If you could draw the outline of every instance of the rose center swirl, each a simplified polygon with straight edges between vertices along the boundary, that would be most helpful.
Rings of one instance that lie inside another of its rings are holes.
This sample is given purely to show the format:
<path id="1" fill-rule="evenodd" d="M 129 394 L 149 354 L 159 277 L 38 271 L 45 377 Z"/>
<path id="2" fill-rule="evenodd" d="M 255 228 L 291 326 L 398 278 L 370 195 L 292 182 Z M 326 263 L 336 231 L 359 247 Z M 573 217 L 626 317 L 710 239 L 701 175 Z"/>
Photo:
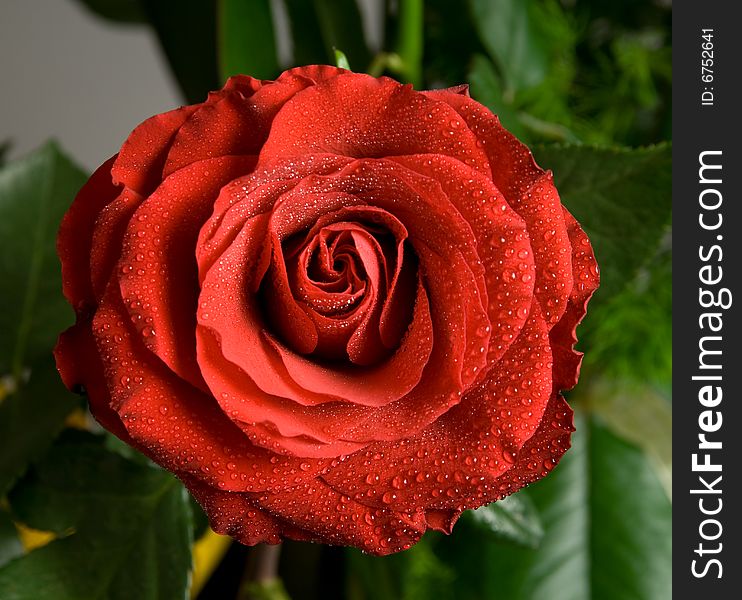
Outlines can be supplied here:
<path id="1" fill-rule="evenodd" d="M 282 341 L 297 352 L 327 361 L 369 366 L 384 360 L 397 349 L 412 319 L 417 275 L 416 257 L 405 242 L 406 234 L 403 228 L 396 226 L 391 230 L 382 223 L 360 220 L 339 220 L 334 222 L 319 223 L 311 229 L 284 240 L 261 287 L 262 305 L 270 328 Z M 316 344 L 309 348 L 306 339 L 316 339 Z M 299 315 L 299 319 L 287 319 L 287 315 Z"/>

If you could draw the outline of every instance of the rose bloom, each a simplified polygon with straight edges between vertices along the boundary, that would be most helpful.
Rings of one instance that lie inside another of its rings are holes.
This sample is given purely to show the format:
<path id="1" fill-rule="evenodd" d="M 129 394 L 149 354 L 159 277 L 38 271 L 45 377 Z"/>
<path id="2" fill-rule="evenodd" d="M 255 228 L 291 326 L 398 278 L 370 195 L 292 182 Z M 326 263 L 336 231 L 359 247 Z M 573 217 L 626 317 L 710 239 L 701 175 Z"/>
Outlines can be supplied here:
<path id="1" fill-rule="evenodd" d="M 581 355 L 574 351 L 575 329 L 598 282 L 598 269 L 587 236 L 561 203 L 551 175 L 537 166 L 529 150 L 501 126 L 492 112 L 470 98 L 466 86 L 422 93 L 386 77 L 374 78 L 325 65 L 286 70 L 275 82 L 235 76 L 203 103 L 152 117 L 134 130 L 117 154 L 98 169 L 78 195 L 62 223 L 58 240 L 65 294 L 77 313 L 77 323 L 62 335 L 56 350 L 57 365 L 68 388 L 86 390 L 93 414 L 104 427 L 178 476 L 203 506 L 214 529 L 249 545 L 288 538 L 354 546 L 377 555 L 409 549 L 428 528 L 449 532 L 462 511 L 495 501 L 548 474 L 569 446 L 573 413 L 559 392 L 576 384 Z"/>

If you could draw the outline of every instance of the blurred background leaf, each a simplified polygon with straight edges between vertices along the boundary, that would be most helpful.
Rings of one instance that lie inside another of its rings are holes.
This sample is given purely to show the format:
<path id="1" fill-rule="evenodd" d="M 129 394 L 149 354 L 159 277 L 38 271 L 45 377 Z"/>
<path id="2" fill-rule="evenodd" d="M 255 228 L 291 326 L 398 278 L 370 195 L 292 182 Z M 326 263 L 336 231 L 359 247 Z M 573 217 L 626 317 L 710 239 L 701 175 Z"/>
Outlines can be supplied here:
<path id="1" fill-rule="evenodd" d="M 9 498 L 14 518 L 36 529 L 54 532 L 60 538 L 0 568 L 0 587 L 6 600 L 52 598 L 56 600 L 156 598 L 186 598 L 190 579 L 192 533 L 189 500 L 184 488 L 171 474 L 160 469 L 131 462 L 105 449 L 100 438 L 83 432 L 69 432 L 27 475 L 13 491 Z"/>
<path id="2" fill-rule="evenodd" d="M 8 152 L 9 152 L 12 146 L 11 142 L 8 140 L 0 142 L 0 168 L 4 165 L 6 161 Z"/>
<path id="3" fill-rule="evenodd" d="M 414 87 L 421 88 L 422 81 L 423 35 L 424 37 L 423 20 L 424 5 L 423 0 L 399 0 L 396 23 L 397 27 L 397 38 L 395 48 L 400 60 L 400 66 L 399 73 L 405 81 L 412 83 Z"/>
<path id="4" fill-rule="evenodd" d="M 671 137 L 671 85 L 670 4 L 663 2 L 626 2 L 617 7 L 598 0 L 583 0 L 577 3 L 555 0 L 467 0 L 458 4 L 447 0 L 249 0 L 182 0 L 175 9 L 171 3 L 155 0 L 76 0 L 104 19 L 127 24 L 149 23 L 157 34 L 162 48 L 188 102 L 199 102 L 228 75 L 243 72 L 259 77 L 273 77 L 285 66 L 334 62 L 333 47 L 342 50 L 355 70 L 364 71 L 372 64 L 383 64 L 390 74 L 419 87 L 443 87 L 476 80 L 477 97 L 503 117 L 503 122 L 527 142 L 578 141 L 596 144 L 648 145 Z M 365 17 L 382 8 L 382 46 L 374 57 L 366 40 Z M 287 36 L 292 54 L 291 65 L 278 65 L 276 40 Z M 273 20 L 278 7 L 289 18 L 283 27 Z"/>
<path id="5" fill-rule="evenodd" d="M 271 12 L 270 0 L 252 0 L 248 2 L 241 0 L 218 0 L 218 34 L 220 74 L 222 82 L 232 75 L 247 74 L 259 79 L 274 79 L 280 72 L 277 59 L 273 20 Z"/>
<path id="6" fill-rule="evenodd" d="M 147 14 L 142 8 L 142 0 L 77 0 L 82 4 L 90 11 L 107 20 L 120 23 L 147 23 Z"/>
<path id="7" fill-rule="evenodd" d="M 322 34 L 322 30 L 319 21 L 318 15 L 314 8 L 314 2 L 310 0 L 284 0 L 289 23 L 293 54 L 293 64 L 297 66 L 309 64 L 322 64 L 330 61 Z"/>
<path id="8" fill-rule="evenodd" d="M 0 568 L 9 561 L 22 555 L 24 550 L 20 540 L 18 537 L 17 531 L 9 513 L 0 507 Z"/>
<path id="9" fill-rule="evenodd" d="M 532 18 L 533 7 L 535 3 L 530 0 L 469 0 L 473 16 L 473 22 L 483 44 L 495 61 L 502 76 L 504 93 L 506 97 L 513 95 L 517 90 L 536 86 L 543 81 L 547 73 L 548 59 L 546 44 L 535 24 L 536 20 Z"/>
<path id="10" fill-rule="evenodd" d="M 639 382 L 656 389 L 665 397 L 667 402 L 671 402 L 672 354 L 672 257 L 670 231 L 666 231 L 655 254 L 639 270 L 635 277 L 628 280 L 626 286 L 612 297 L 607 298 L 596 307 L 597 317 L 589 320 L 581 327 L 581 334 L 589 344 L 590 352 L 585 355 L 583 367 L 588 376 L 597 371 L 605 377 L 619 381 Z"/>
<path id="11" fill-rule="evenodd" d="M 313 2 L 317 21 L 324 45 L 326 58 L 323 62 L 333 64 L 334 48 L 341 50 L 346 56 L 350 64 L 358 71 L 365 71 L 371 60 L 371 55 L 367 45 L 360 11 L 356 0 L 314 0 Z M 304 27 L 302 23 L 297 27 Z"/>
<path id="12" fill-rule="evenodd" d="M 461 517 L 471 521 L 480 530 L 500 539 L 511 541 L 524 546 L 536 548 L 540 544 L 544 531 L 538 511 L 525 490 L 521 491 L 489 505 L 483 506 L 475 510 L 465 512 Z"/>
<path id="13" fill-rule="evenodd" d="M 3 298 L 3 309 L 0 313 L 0 374 L 8 373 L 19 380 L 24 369 L 30 362 L 48 355 L 60 331 L 73 322 L 73 312 L 59 292 L 61 288 L 61 275 L 55 247 L 56 234 L 60 221 L 86 176 L 54 143 L 50 143 L 21 160 L 7 164 L 0 172 L 0 294 Z"/>
<path id="14" fill-rule="evenodd" d="M 29 373 L 30 377 L 28 382 L 20 382 L 17 387 L 0 400 L 0 495 L 5 494 L 30 463 L 42 457 L 64 425 L 65 419 L 76 408 L 81 406 L 81 401 L 67 390 L 62 383 L 50 355 L 32 366 Z"/>
<path id="15" fill-rule="evenodd" d="M 149 22 L 156 32 L 164 54 L 186 100 L 191 104 L 204 101 L 208 92 L 221 87 L 218 69 L 217 18 L 217 2 L 213 0 L 180 0 L 176 3 L 159 0 L 139 0 Z"/>
<path id="16" fill-rule="evenodd" d="M 533 149 L 540 165 L 553 170 L 556 185 L 563 203 L 577 219 L 588 234 L 595 250 L 598 264 L 609 266 L 601 274 L 601 284 L 595 299 L 610 299 L 634 280 L 640 268 L 652 258 L 669 226 L 671 213 L 671 149 L 668 144 L 657 146 L 637 149 L 601 148 L 585 146 L 541 146 Z"/>

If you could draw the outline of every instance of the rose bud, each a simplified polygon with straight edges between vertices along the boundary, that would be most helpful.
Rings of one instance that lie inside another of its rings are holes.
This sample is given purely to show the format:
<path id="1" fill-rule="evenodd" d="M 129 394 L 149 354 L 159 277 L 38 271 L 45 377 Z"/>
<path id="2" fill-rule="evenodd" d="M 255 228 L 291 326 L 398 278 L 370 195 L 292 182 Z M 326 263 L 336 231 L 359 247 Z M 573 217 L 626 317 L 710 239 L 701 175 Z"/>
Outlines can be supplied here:
<path id="1" fill-rule="evenodd" d="M 213 529 L 249 545 L 287 538 L 353 546 L 381 556 L 411 547 L 428 528 L 449 532 L 462 511 L 495 501 L 546 475 L 569 447 L 573 413 L 559 392 L 576 384 L 581 355 L 574 351 L 575 330 L 598 283 L 598 269 L 587 235 L 561 203 L 550 172 L 538 167 L 528 149 L 501 126 L 493 113 L 469 97 L 466 86 L 422 93 L 386 77 L 374 78 L 325 65 L 286 70 L 275 82 L 236 76 L 204 102 L 153 117 L 135 128 L 118 153 L 98 169 L 78 195 L 62 223 L 58 240 L 65 294 L 77 313 L 77 323 L 62 335 L 56 350 L 57 365 L 68 388 L 85 387 L 93 414 L 105 428 L 178 476 L 207 511 Z"/>

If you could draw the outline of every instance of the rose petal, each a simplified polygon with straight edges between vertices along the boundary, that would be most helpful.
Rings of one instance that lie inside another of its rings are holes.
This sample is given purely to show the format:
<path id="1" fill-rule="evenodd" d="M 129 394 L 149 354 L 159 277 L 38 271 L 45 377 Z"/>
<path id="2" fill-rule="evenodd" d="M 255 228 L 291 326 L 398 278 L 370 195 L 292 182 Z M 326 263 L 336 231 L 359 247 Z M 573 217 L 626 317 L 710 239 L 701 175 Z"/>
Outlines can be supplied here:
<path id="1" fill-rule="evenodd" d="M 491 167 L 491 179 L 508 202 L 518 198 L 529 189 L 544 172 L 536 163 L 530 150 L 502 126 L 498 118 L 484 106 L 465 95 L 458 93 L 451 93 L 448 89 L 422 92 L 428 97 L 449 105 L 462 117 L 466 125 L 476 135 L 477 145 L 485 152 Z"/>
<path id="2" fill-rule="evenodd" d="M 195 104 L 154 116 L 137 126 L 124 143 L 112 167 L 113 182 L 118 185 L 124 185 L 146 197 L 160 184 L 166 157 L 174 136 L 190 116 L 203 105 Z"/>
<path id="3" fill-rule="evenodd" d="M 182 478 L 191 493 L 202 507 L 209 518 L 209 525 L 217 533 L 231 536 L 244 544 L 251 546 L 261 543 L 275 544 L 280 543 L 281 537 L 284 533 L 284 525 L 280 520 L 255 506 L 249 494 L 223 491 L 205 484 L 199 480 L 187 476 Z"/>
<path id="4" fill-rule="evenodd" d="M 57 249 L 62 265 L 63 294 L 77 312 L 91 309 L 95 304 L 95 296 L 93 292 L 90 274 L 83 266 L 90 263 L 94 225 L 101 211 L 119 195 L 120 189 L 111 182 L 111 169 L 117 156 L 114 156 L 99 167 L 78 193 L 72 205 L 62 220 L 57 240 Z"/>
<path id="5" fill-rule="evenodd" d="M 523 447 L 539 427 L 552 392 L 551 361 L 547 327 L 535 302 L 529 319 L 518 338 L 483 383 L 467 393 L 458 404 L 417 435 L 400 441 L 373 444 L 330 468 L 322 477 L 336 489 L 365 504 L 378 507 L 393 506 L 399 511 L 417 507 L 446 510 L 455 509 L 472 498 L 483 498 L 496 480 L 511 469 Z M 400 411 L 398 417 L 406 420 L 407 415 Z"/>
<path id="6" fill-rule="evenodd" d="M 261 332 L 260 315 L 253 296 L 246 293 L 246 282 L 252 277 L 246 257 L 255 256 L 255 245 L 261 244 L 261 238 L 252 234 L 256 218 L 242 232 L 223 258 L 223 262 L 210 270 L 203 284 L 200 299 L 198 337 L 207 329 L 218 333 L 220 354 L 240 367 L 269 394 L 291 398 L 298 403 L 310 405 L 345 398 L 352 402 L 361 404 L 387 402 L 406 393 L 419 379 L 419 364 L 424 364 L 430 349 L 432 334 L 424 289 L 420 287 L 411 329 L 415 334 L 409 345 L 402 343 L 397 361 L 392 360 L 391 367 L 381 366 L 377 376 L 371 377 L 373 370 L 359 373 L 326 370 L 320 366 L 287 352 L 283 356 L 283 362 L 271 352 L 267 353 Z M 199 363 L 208 382 L 223 368 L 218 355 L 202 354 L 199 350 Z M 227 306 L 220 301 L 224 293 L 236 300 Z M 284 368 L 299 369 L 292 377 L 285 372 Z M 313 389 L 320 389 L 319 396 L 309 392 Z M 298 389 L 293 382 L 301 382 L 302 388 Z M 382 386 L 377 383 L 380 377 L 385 380 Z M 391 372 L 396 372 L 396 376 L 390 379 Z M 240 266 L 234 270 L 231 265 Z M 307 369 L 313 371 L 311 377 Z M 218 398 L 217 390 L 212 388 Z"/>
<path id="7" fill-rule="evenodd" d="M 567 210 L 563 209 L 572 250 L 572 260 L 574 285 L 570 294 L 565 312 L 561 319 L 550 331 L 550 337 L 554 358 L 554 378 L 556 390 L 566 390 L 576 386 L 583 354 L 574 350 L 574 346 L 577 341 L 576 328 L 587 312 L 587 304 L 599 283 L 599 272 L 593 251 L 588 238 L 575 219 Z"/>
<path id="8" fill-rule="evenodd" d="M 313 361 L 297 355 L 278 342 L 267 338 L 280 357 L 290 378 L 312 392 L 330 394 L 338 399 L 344 399 L 352 403 L 370 407 L 379 407 L 401 398 L 414 389 L 421 379 L 424 367 L 429 359 L 433 342 L 433 332 L 428 299 L 423 284 L 419 281 L 413 313 L 413 318 L 405 338 L 401 342 L 398 350 L 388 360 L 374 367 L 364 369 L 328 368 Z"/>
<path id="9" fill-rule="evenodd" d="M 211 212 L 214 200 L 224 184 L 252 169 L 254 162 L 253 157 L 221 157 L 196 163 L 180 170 L 163 182 L 151 196 L 138 207 L 131 220 L 123 241 L 119 266 L 120 288 L 130 316 L 147 346 L 177 374 L 196 385 L 202 386 L 195 355 L 195 314 L 197 306 L 198 282 L 195 260 L 195 249 L 199 230 Z M 184 257 L 194 257 L 189 263 Z"/>
<path id="10" fill-rule="evenodd" d="M 384 157 L 417 153 L 444 154 L 458 159 L 485 173 L 490 173 L 489 164 L 484 154 L 476 144 L 476 138 L 466 128 L 459 115 L 444 102 L 439 102 L 385 77 L 378 79 L 366 75 L 348 72 L 321 82 L 297 94 L 284 105 L 273 121 L 271 132 L 261 152 L 260 165 L 291 157 L 325 152 L 354 157 Z"/>
<path id="11" fill-rule="evenodd" d="M 285 75 L 272 84 L 247 90 L 235 80 L 231 86 L 209 97 L 209 101 L 199 106 L 179 128 L 168 151 L 162 174 L 163 178 L 192 163 L 220 156 L 258 154 L 268 135 L 273 117 L 291 97 L 314 82 L 304 77 Z"/>
<path id="12" fill-rule="evenodd" d="M 275 80 L 279 82 L 294 77 L 302 77 L 307 79 L 316 84 L 349 72 L 348 70 L 328 65 L 310 65 L 292 68 L 285 71 Z"/>
<path id="13" fill-rule="evenodd" d="M 438 183 L 388 160 L 357 160 L 332 175 L 307 177 L 290 192 L 283 196 L 276 210 L 289 215 L 301 215 L 301 219 L 285 220 L 286 235 L 301 229 L 303 223 L 309 224 L 324 212 L 342 209 L 346 198 L 339 194 L 349 194 L 357 198 L 359 202 L 385 210 L 407 226 L 410 242 L 417 252 L 421 273 L 427 274 L 434 319 L 440 317 L 440 327 L 433 330 L 441 337 L 446 339 L 449 357 L 459 359 L 461 377 L 465 384 L 470 383 L 486 363 L 486 355 L 479 350 L 488 346 L 489 323 L 482 304 L 486 299 L 484 273 L 476 252 L 476 244 L 470 227 L 443 193 Z M 462 305 L 465 310 L 453 309 L 454 305 Z M 460 330 L 466 330 L 466 335 L 462 338 Z"/>
<path id="14" fill-rule="evenodd" d="M 460 516 L 462 511 L 458 510 L 446 510 L 430 509 L 425 512 L 425 515 L 428 527 L 432 529 L 448 535 L 452 533 L 453 526 L 457 521 Z"/>
<path id="15" fill-rule="evenodd" d="M 541 306 L 542 313 L 550 327 L 554 326 L 564 314 L 568 297 L 573 286 L 571 248 L 562 206 L 554 184 L 551 172 L 547 172 L 536 181 L 519 199 L 510 201 L 511 205 L 526 222 L 537 267 L 534 293 Z"/>
<path id="16" fill-rule="evenodd" d="M 101 211 L 96 222 L 92 237 L 92 246 L 89 260 L 92 289 L 98 303 L 104 294 L 109 281 L 120 259 L 122 243 L 127 227 L 134 213 L 144 200 L 142 196 L 130 188 L 125 187 L 117 198 L 104 207 Z"/>
<path id="17" fill-rule="evenodd" d="M 537 430 L 528 440 L 518 454 L 516 462 L 512 468 L 496 480 L 483 503 L 487 503 L 513 493 L 533 482 L 543 478 L 556 466 L 563 455 L 570 447 L 571 432 L 575 430 L 573 424 L 573 411 L 560 394 L 554 392 L 550 399 Z M 467 502 L 464 506 L 468 508 L 481 505 L 480 501 L 476 503 Z"/>
<path id="18" fill-rule="evenodd" d="M 269 212 L 280 197 L 301 182 L 303 178 L 311 174 L 321 175 L 333 172 L 349 163 L 351 159 L 335 156 L 321 155 L 305 157 L 300 162 L 288 161 L 274 166 L 267 170 L 259 169 L 249 175 L 239 178 L 225 186 L 214 204 L 213 214 L 201 230 L 196 254 L 199 267 L 199 276 L 201 281 L 216 260 L 226 249 L 247 222 L 258 215 Z M 258 276 L 262 277 L 264 271 L 260 271 Z"/>
<path id="19" fill-rule="evenodd" d="M 290 494 L 267 493 L 257 495 L 257 504 L 274 514 L 279 514 L 296 528 L 308 531 L 314 539 L 323 543 L 354 546 L 372 554 L 381 556 L 407 549 L 417 542 L 425 530 L 425 516 L 418 510 L 400 512 L 396 510 L 372 508 L 362 503 L 357 502 L 327 485 L 321 477 L 298 487 Z"/>
<path id="20" fill-rule="evenodd" d="M 528 317 L 533 296 L 535 267 L 531 243 L 524 221 L 511 208 L 489 178 L 449 157 L 441 156 L 416 155 L 395 158 L 396 162 L 436 182 L 451 203 L 469 225 L 476 240 L 477 255 L 483 267 L 488 312 L 491 330 L 490 342 L 487 346 L 487 364 L 493 364 L 498 361 L 517 337 Z"/>
<path id="21" fill-rule="evenodd" d="M 54 350 L 56 364 L 62 379 L 67 388 L 74 391 L 84 383 L 84 391 L 89 401 L 90 410 L 98 422 L 106 429 L 114 434 L 129 445 L 137 446 L 125 429 L 118 414 L 111 407 L 102 363 L 92 333 L 90 320 L 86 319 L 81 321 L 61 334 Z"/>
<path id="22" fill-rule="evenodd" d="M 117 412 L 128 434 L 149 457 L 173 472 L 183 472 L 219 489 L 231 491 L 262 491 L 270 489 L 282 489 L 306 478 L 313 478 L 325 464 L 321 461 L 278 456 L 271 452 L 251 444 L 244 434 L 227 417 L 212 398 L 178 377 L 146 349 L 131 323 L 113 280 L 93 321 L 93 334 L 105 371 L 111 408 Z M 80 372 L 81 384 L 88 386 L 90 377 L 87 370 Z"/>

